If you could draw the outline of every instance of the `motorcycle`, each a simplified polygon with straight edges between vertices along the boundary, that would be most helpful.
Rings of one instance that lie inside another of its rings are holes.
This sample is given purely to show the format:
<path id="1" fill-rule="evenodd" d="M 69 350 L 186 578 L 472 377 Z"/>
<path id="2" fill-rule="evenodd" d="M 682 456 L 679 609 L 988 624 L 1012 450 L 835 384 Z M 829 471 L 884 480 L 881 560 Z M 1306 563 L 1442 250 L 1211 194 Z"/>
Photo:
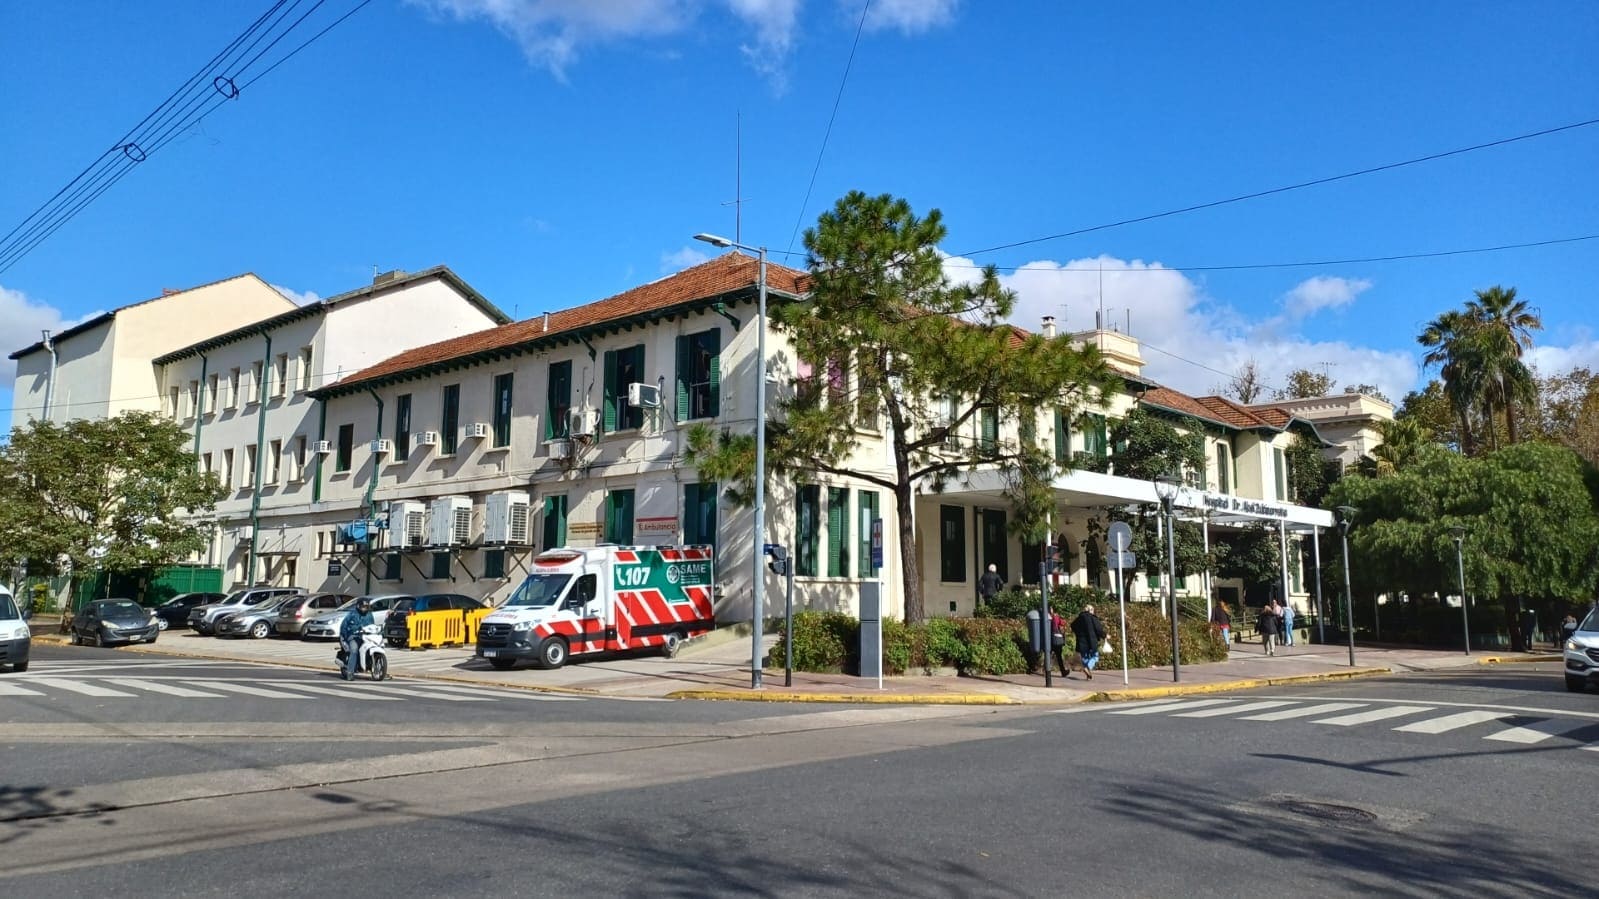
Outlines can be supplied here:
<path id="1" fill-rule="evenodd" d="M 387 656 L 380 625 L 371 624 L 361 627 L 360 643 L 357 649 L 358 655 L 357 673 L 363 670 L 368 671 L 372 680 L 377 681 L 385 680 L 389 678 Z M 336 660 L 342 672 L 348 654 L 341 643 L 336 653 Z"/>

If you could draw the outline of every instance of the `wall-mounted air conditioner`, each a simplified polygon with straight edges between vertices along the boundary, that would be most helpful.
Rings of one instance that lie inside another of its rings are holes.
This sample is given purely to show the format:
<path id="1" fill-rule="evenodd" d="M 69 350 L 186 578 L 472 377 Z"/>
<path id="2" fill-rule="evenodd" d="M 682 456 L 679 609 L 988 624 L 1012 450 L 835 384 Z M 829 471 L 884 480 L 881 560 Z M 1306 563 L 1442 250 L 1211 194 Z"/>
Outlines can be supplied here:
<path id="1" fill-rule="evenodd" d="M 242 525 L 235 530 L 236 538 L 242 541 L 247 541 L 253 538 L 253 528 L 249 525 Z"/>
<path id="2" fill-rule="evenodd" d="M 480 439 L 488 437 L 489 433 L 489 424 L 481 422 L 475 422 L 465 425 L 465 436 L 469 439 Z"/>
<path id="3" fill-rule="evenodd" d="M 331 441 L 324 440 L 320 440 L 313 443 L 312 451 L 319 455 L 326 455 L 333 453 L 333 446 Z"/>
<path id="4" fill-rule="evenodd" d="M 428 544 L 436 546 L 458 546 L 470 542 L 472 503 L 470 498 L 462 496 L 449 496 L 436 499 L 431 502 L 428 519 Z"/>
<path id="5" fill-rule="evenodd" d="M 420 501 L 395 501 L 390 504 L 388 520 L 392 543 L 402 549 L 416 548 L 424 545 L 426 506 Z"/>
<path id="6" fill-rule="evenodd" d="M 393 453 L 394 446 L 392 440 L 384 438 L 380 438 L 371 441 L 369 445 L 370 451 L 376 455 L 388 455 Z"/>
<path id="7" fill-rule="evenodd" d="M 417 432 L 414 436 L 414 443 L 419 447 L 429 447 L 438 445 L 440 441 L 440 434 L 436 431 L 423 431 Z"/>
<path id="8" fill-rule="evenodd" d="M 528 545 L 530 536 L 530 497 L 526 492 L 507 491 L 490 494 L 486 499 L 484 539 L 486 543 L 501 544 Z"/>
<path id="9" fill-rule="evenodd" d="M 569 410 L 568 417 L 568 431 L 572 438 L 583 440 L 592 439 L 595 435 L 598 424 L 598 415 L 594 410 L 583 408 Z"/>
<path id="10" fill-rule="evenodd" d="M 572 444 L 569 439 L 561 438 L 555 438 L 546 442 L 549 457 L 558 460 L 565 460 L 571 458 L 572 452 Z"/>
<path id="11" fill-rule="evenodd" d="M 637 382 L 628 384 L 628 401 L 631 405 L 642 408 L 658 408 L 660 404 L 660 388 L 656 385 Z"/>

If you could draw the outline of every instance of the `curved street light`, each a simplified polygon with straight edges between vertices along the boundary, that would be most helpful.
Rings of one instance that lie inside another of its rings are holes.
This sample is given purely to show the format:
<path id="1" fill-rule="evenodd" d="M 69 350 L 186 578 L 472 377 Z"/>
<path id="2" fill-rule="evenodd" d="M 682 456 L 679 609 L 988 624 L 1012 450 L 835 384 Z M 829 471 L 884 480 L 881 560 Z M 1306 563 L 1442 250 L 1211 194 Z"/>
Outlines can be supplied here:
<path id="1" fill-rule="evenodd" d="M 1180 652 L 1178 618 L 1175 591 L 1175 542 L 1174 538 L 1175 522 L 1174 505 L 1181 485 L 1179 480 L 1171 475 L 1163 475 L 1155 478 L 1155 490 L 1165 517 L 1167 542 L 1167 581 L 1168 607 L 1171 623 L 1173 682 L 1180 682 Z M 1125 645 L 1121 651 L 1127 652 Z"/>
<path id="2" fill-rule="evenodd" d="M 1466 530 L 1463 526 L 1456 525 L 1450 527 L 1449 531 L 1455 545 L 1457 560 L 1457 567 L 1458 581 L 1461 593 L 1461 604 L 1465 654 L 1470 655 L 1469 620 L 1467 605 L 1466 588 L 1463 571 L 1463 559 L 1462 548 Z"/>
<path id="3" fill-rule="evenodd" d="M 1346 614 L 1346 629 L 1348 640 L 1349 666 L 1355 666 L 1355 653 L 1354 644 L 1352 600 L 1348 539 L 1348 533 L 1358 510 L 1350 506 L 1340 506 L 1334 511 L 1342 540 Z"/>

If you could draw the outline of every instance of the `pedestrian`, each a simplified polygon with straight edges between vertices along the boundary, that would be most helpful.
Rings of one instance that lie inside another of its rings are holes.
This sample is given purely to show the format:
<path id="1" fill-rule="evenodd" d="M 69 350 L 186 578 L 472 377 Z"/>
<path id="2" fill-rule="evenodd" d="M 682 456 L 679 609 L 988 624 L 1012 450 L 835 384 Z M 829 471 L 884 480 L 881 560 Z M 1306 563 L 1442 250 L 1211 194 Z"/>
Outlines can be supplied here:
<path id="1" fill-rule="evenodd" d="M 990 603 L 1003 587 L 1003 581 L 997 571 L 997 565 L 991 563 L 984 574 L 980 576 L 978 582 L 979 606 Z"/>
<path id="2" fill-rule="evenodd" d="M 1211 617 L 1211 623 L 1220 633 L 1221 642 L 1226 646 L 1230 646 L 1230 628 L 1231 622 L 1230 609 L 1226 601 L 1218 601 L 1213 610 Z"/>
<path id="3" fill-rule="evenodd" d="M 1274 646 L 1278 625 L 1278 620 L 1275 610 L 1275 600 L 1262 608 L 1257 618 L 1257 629 L 1262 638 L 1264 653 L 1269 656 L 1275 655 Z"/>
<path id="4" fill-rule="evenodd" d="M 1295 642 L 1294 627 L 1295 611 L 1290 603 L 1281 604 L 1279 611 L 1282 624 L 1281 630 L 1283 635 L 1283 645 L 1292 646 Z"/>
<path id="5" fill-rule="evenodd" d="M 1574 615 L 1568 613 L 1562 621 L 1560 633 L 1560 646 L 1564 647 L 1567 642 L 1571 640 L 1577 629 L 1578 623 Z"/>
<path id="6" fill-rule="evenodd" d="M 1521 629 L 1524 641 L 1525 651 L 1530 652 L 1534 651 L 1534 635 L 1536 628 L 1536 612 L 1530 608 L 1524 608 L 1521 614 Z"/>
<path id="7" fill-rule="evenodd" d="M 1083 661 L 1086 676 L 1092 680 L 1092 671 L 1099 659 L 1100 649 L 1106 635 L 1103 625 L 1096 615 L 1093 604 L 1087 604 L 1073 621 L 1071 626 L 1075 639 L 1075 649 Z"/>
<path id="8" fill-rule="evenodd" d="M 1050 614 L 1051 629 L 1050 638 L 1050 652 L 1060 671 L 1063 678 L 1070 678 L 1063 652 L 1065 641 L 1065 621 L 1057 612 L 1051 609 Z M 1047 669 L 1050 660 L 1046 658 L 1043 665 Z"/>

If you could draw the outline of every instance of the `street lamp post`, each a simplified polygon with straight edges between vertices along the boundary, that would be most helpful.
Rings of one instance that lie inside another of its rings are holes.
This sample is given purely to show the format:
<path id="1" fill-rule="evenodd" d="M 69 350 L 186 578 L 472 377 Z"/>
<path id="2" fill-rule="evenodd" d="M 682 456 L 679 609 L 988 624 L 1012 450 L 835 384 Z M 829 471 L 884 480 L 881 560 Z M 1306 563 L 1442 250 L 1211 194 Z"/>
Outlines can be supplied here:
<path id="1" fill-rule="evenodd" d="M 695 239 L 723 248 L 734 248 L 759 254 L 755 410 L 755 434 L 756 454 L 754 474 L 752 572 L 752 649 L 751 688 L 762 688 L 762 653 L 764 597 L 764 541 L 766 378 L 765 336 L 767 324 L 767 251 L 765 247 L 754 248 L 708 233 L 695 234 Z"/>
<path id="2" fill-rule="evenodd" d="M 1462 526 L 1450 526 L 1450 533 L 1456 547 L 1458 581 L 1461 592 L 1461 604 L 1465 655 L 1470 655 L 1469 622 L 1466 593 L 1466 585 L 1464 580 L 1462 547 L 1466 529 Z"/>
<path id="3" fill-rule="evenodd" d="M 1337 524 L 1341 534 L 1345 588 L 1346 628 L 1348 643 L 1349 664 L 1352 668 L 1355 664 L 1355 656 L 1353 626 L 1352 595 L 1350 573 L 1349 551 L 1347 536 L 1357 509 L 1349 506 L 1339 506 L 1336 510 Z"/>
<path id="4" fill-rule="evenodd" d="M 1167 579 L 1168 607 L 1171 623 L 1171 634 L 1173 681 L 1180 682 L 1180 656 L 1178 614 L 1175 592 L 1175 522 L 1174 505 L 1180 484 L 1175 477 L 1164 475 L 1155 479 L 1155 487 L 1166 522 L 1167 550 Z"/>

